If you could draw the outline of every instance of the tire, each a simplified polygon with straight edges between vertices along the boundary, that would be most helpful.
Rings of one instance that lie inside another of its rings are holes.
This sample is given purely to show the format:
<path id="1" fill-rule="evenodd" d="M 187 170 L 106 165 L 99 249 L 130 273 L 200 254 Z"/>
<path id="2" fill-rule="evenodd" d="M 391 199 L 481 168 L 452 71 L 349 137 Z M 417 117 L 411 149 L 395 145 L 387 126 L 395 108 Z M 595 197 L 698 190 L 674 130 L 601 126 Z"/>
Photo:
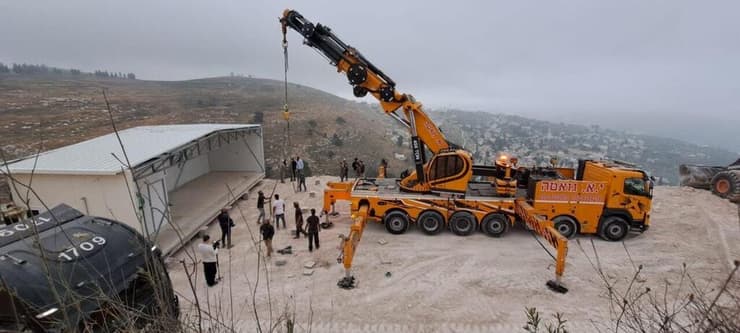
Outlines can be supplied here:
<path id="1" fill-rule="evenodd" d="M 385 215 L 384 219 L 384 223 L 387 231 L 392 234 L 402 234 L 408 229 L 409 223 L 408 215 L 402 211 L 395 210 L 390 212 Z"/>
<path id="2" fill-rule="evenodd" d="M 481 228 L 483 232 L 492 237 L 500 237 L 507 232 L 510 224 L 509 219 L 505 215 L 497 213 L 491 213 L 484 217 L 481 223 Z"/>
<path id="3" fill-rule="evenodd" d="M 732 192 L 733 182 L 728 171 L 724 171 L 716 174 L 711 180 L 710 184 L 712 193 L 722 198 L 727 198 L 730 193 Z"/>
<path id="4" fill-rule="evenodd" d="M 712 193 L 722 198 L 727 198 L 733 201 L 740 200 L 740 171 L 728 170 L 717 173 L 711 180 L 711 189 Z"/>
<path id="5" fill-rule="evenodd" d="M 625 219 L 619 216 L 609 216 L 601 223 L 599 235 L 604 239 L 610 241 L 620 241 L 625 238 L 629 231 L 629 225 Z"/>
<path id="6" fill-rule="evenodd" d="M 416 221 L 419 228 L 425 233 L 429 235 L 434 235 L 439 233 L 442 229 L 444 225 L 444 218 L 441 214 L 436 211 L 428 210 L 419 215 Z"/>
<path id="7" fill-rule="evenodd" d="M 730 174 L 730 178 L 734 180 L 733 181 L 734 187 L 732 192 L 728 195 L 728 199 L 733 202 L 740 203 L 740 170 L 730 170 L 729 172 Z"/>
<path id="8" fill-rule="evenodd" d="M 578 232 L 578 225 L 577 221 L 573 218 L 565 215 L 561 215 L 553 219 L 554 227 L 560 234 L 566 238 L 570 239 L 574 237 Z"/>
<path id="9" fill-rule="evenodd" d="M 451 228 L 452 232 L 459 236 L 467 236 L 475 232 L 477 222 L 474 215 L 469 212 L 465 211 L 458 211 L 451 216 L 449 220 L 450 230 Z"/>

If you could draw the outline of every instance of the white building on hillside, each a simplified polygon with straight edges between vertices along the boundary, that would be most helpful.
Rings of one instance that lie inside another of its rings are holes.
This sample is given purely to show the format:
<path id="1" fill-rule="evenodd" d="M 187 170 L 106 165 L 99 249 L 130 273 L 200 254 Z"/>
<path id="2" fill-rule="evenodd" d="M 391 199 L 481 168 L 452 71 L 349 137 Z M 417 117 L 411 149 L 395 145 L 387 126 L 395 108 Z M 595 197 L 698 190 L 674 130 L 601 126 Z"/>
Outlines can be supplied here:
<path id="1" fill-rule="evenodd" d="M 206 224 L 212 221 L 220 208 L 229 205 L 264 177 L 264 157 L 261 125 L 242 124 L 189 124 L 185 125 L 147 126 L 126 129 L 119 132 L 120 139 L 113 133 L 9 163 L 7 167 L 14 180 L 10 182 L 13 200 L 19 207 L 27 204 L 31 210 L 43 211 L 62 202 L 87 214 L 115 219 L 130 225 L 155 240 L 166 255 L 180 248 L 183 241 L 188 241 Z M 29 186 L 34 192 L 26 191 Z"/>

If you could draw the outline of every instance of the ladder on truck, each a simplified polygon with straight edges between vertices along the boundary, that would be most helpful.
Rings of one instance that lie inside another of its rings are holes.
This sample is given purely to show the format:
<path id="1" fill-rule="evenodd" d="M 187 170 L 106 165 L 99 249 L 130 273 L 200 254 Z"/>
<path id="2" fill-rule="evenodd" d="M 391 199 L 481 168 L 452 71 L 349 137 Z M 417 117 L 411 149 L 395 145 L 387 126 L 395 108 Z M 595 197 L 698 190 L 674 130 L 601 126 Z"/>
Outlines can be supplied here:
<path id="1" fill-rule="evenodd" d="M 561 282 L 565 267 L 565 262 L 568 249 L 568 240 L 555 229 L 552 221 L 545 219 L 534 213 L 534 209 L 524 198 L 519 198 L 515 200 L 515 213 L 526 225 L 531 230 L 546 240 L 556 249 L 556 256 L 553 257 L 555 261 L 555 280 L 550 280 L 546 283 L 547 287 L 557 292 L 566 293 L 568 290 Z"/>

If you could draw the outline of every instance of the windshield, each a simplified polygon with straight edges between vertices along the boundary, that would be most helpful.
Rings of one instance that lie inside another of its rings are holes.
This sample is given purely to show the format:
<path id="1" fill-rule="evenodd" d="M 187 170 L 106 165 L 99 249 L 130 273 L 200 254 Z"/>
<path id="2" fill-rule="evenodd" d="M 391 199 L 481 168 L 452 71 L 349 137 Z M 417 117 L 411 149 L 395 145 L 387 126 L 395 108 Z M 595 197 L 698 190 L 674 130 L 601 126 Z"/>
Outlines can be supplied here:
<path id="1" fill-rule="evenodd" d="M 624 184 L 624 193 L 627 194 L 637 195 L 644 196 L 650 196 L 650 187 L 648 183 L 644 179 L 640 178 L 626 178 Z"/>

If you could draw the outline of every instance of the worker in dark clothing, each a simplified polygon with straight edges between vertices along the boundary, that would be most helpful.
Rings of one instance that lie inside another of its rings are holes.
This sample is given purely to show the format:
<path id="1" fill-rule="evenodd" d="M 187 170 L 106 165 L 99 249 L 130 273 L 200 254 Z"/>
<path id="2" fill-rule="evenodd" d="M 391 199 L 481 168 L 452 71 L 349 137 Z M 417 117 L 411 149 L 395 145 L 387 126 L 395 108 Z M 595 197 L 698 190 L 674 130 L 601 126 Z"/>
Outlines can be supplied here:
<path id="1" fill-rule="evenodd" d="M 355 173 L 355 177 L 358 178 L 360 177 L 359 166 L 359 162 L 357 157 L 355 157 L 353 162 L 352 165 L 353 170 Z"/>
<path id="2" fill-rule="evenodd" d="M 264 223 L 260 227 L 260 233 L 262 234 L 263 240 L 265 244 L 266 250 L 266 257 L 270 257 L 272 252 L 272 241 L 275 231 L 274 227 L 270 223 L 269 219 L 265 219 Z"/>
<path id="3" fill-rule="evenodd" d="M 294 202 L 295 214 L 295 225 L 296 223 L 295 239 L 299 239 L 301 234 L 307 235 L 303 228 L 304 221 L 303 217 L 302 210 L 300 207 L 298 202 Z"/>
<path id="4" fill-rule="evenodd" d="M 296 162 L 295 158 L 291 158 L 291 181 L 295 181 L 296 180 L 297 172 L 297 160 Z"/>
<path id="5" fill-rule="evenodd" d="M 348 167 L 347 163 L 345 159 L 344 158 L 340 164 L 340 181 L 343 182 L 347 180 L 348 176 Z"/>
<path id="6" fill-rule="evenodd" d="M 257 204 L 257 208 L 260 213 L 257 220 L 257 224 L 260 224 L 265 218 L 265 212 L 264 208 L 265 198 L 263 191 L 259 190 L 258 193 Z"/>
<path id="7" fill-rule="evenodd" d="M 358 170 L 359 176 L 357 177 L 361 177 L 364 178 L 365 176 L 365 166 L 363 161 L 361 160 L 360 159 L 358 166 Z"/>
<path id="8" fill-rule="evenodd" d="M 224 244 L 225 248 L 232 248 L 233 246 L 231 239 L 231 228 L 235 225 L 228 213 L 228 209 L 222 208 L 220 213 L 217 218 L 222 232 L 221 243 Z"/>
<path id="9" fill-rule="evenodd" d="M 320 248 L 319 241 L 320 221 L 319 217 L 315 215 L 315 209 L 311 209 L 311 216 L 307 220 L 307 226 L 309 246 L 309 251 L 312 252 L 314 243 L 317 250 Z"/>

